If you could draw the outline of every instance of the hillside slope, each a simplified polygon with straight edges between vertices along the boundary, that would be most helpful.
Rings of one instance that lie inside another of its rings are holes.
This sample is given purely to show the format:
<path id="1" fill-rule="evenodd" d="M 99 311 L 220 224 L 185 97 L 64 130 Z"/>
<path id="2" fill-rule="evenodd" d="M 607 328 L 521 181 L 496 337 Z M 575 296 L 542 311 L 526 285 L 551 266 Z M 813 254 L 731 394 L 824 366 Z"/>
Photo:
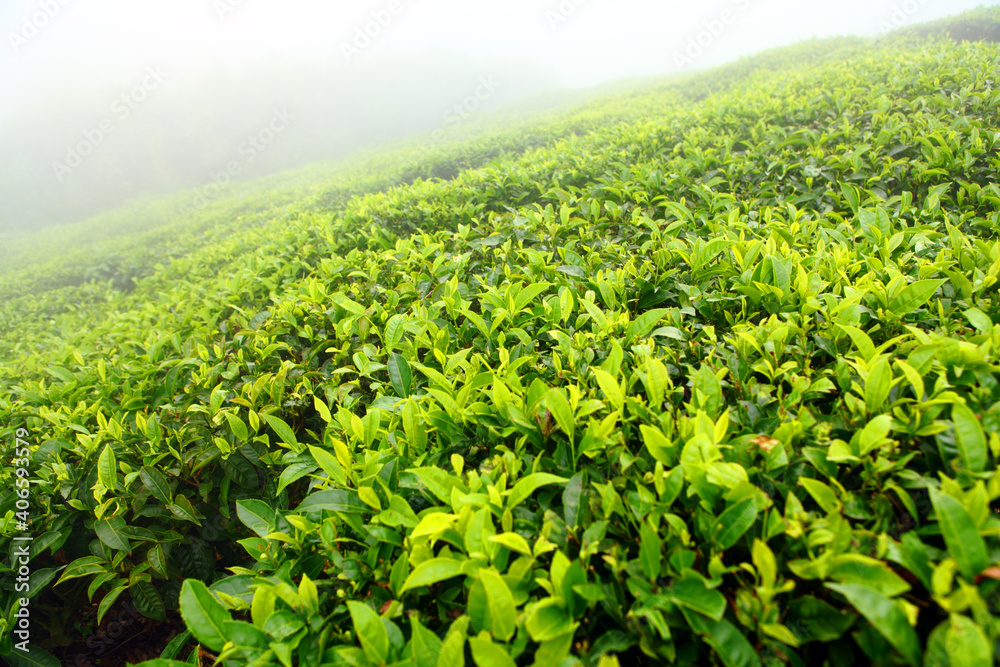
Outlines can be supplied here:
<path id="1" fill-rule="evenodd" d="M 31 611 L 37 649 L 69 659 L 80 639 L 64 629 L 81 608 L 96 623 L 127 599 L 149 618 L 184 621 L 202 648 L 235 664 L 356 665 L 514 664 L 933 665 L 993 664 L 1000 611 L 1000 521 L 994 515 L 1000 453 L 998 167 L 1000 116 L 997 45 L 909 35 L 889 40 L 810 42 L 543 121 L 494 131 L 474 141 L 383 155 L 332 180 L 326 167 L 287 178 L 282 186 L 240 186 L 241 195 L 127 234 L 101 248 L 124 261 L 93 274 L 92 254 L 22 249 L 0 277 L 0 433 L 9 445 L 30 444 L 30 461 L 4 460 L 2 547 L 12 553 L 20 534 L 15 478 L 20 464 L 30 477 Z M 14 647 L 17 569 L 13 557 L 0 570 L 0 654 Z M 128 229 L 129 215 L 111 215 L 89 229 Z M 30 272 L 31 252 L 51 257 Z M 982 10 L 974 20 L 997 22 L 996 11 Z"/>

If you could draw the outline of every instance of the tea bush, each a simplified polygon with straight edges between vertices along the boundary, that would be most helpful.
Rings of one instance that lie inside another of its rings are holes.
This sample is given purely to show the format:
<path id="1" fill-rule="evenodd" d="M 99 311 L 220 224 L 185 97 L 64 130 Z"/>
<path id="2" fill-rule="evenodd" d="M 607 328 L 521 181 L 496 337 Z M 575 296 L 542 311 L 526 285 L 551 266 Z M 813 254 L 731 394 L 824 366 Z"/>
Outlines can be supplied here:
<path id="1" fill-rule="evenodd" d="M 32 300 L 12 268 L 0 342 L 0 435 L 30 441 L 30 604 L 33 628 L 58 628 L 73 609 L 97 602 L 99 619 L 126 597 L 151 619 L 179 611 L 200 648 L 231 665 L 613 665 L 620 664 L 825 665 L 993 665 L 1000 609 L 998 351 L 1000 306 L 997 45 L 910 38 L 812 42 L 511 131 L 441 148 L 428 160 L 405 150 L 295 196 L 262 191 L 152 232 L 122 235 L 119 257 L 138 247 L 163 259 L 123 291 L 111 281 L 66 281 L 54 260 L 44 298 Z M 18 514 L 13 455 L 4 461 L 2 607 L 0 651 L 21 665 L 15 644 Z M 180 664 L 183 634 L 150 667 Z M 74 255 L 65 273 L 88 267 L 86 257 Z M 30 664 L 56 663 L 38 646 Z"/>

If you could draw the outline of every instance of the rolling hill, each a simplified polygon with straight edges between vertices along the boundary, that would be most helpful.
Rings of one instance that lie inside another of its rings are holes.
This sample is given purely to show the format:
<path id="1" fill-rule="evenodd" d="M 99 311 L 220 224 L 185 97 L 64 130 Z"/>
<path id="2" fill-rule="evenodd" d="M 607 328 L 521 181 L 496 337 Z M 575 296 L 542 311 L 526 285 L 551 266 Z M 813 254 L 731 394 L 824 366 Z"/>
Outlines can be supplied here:
<path id="1" fill-rule="evenodd" d="M 881 38 L 811 41 L 565 110 L 485 127 L 472 139 L 412 144 L 255 181 L 143 201 L 81 223 L 13 237 L 0 252 L 0 437 L 6 445 L 0 528 L 0 653 L 12 664 L 73 664 L 115 612 L 127 607 L 162 632 L 152 655 L 117 647 L 100 664 L 210 664 L 209 655 L 233 665 L 832 665 L 994 665 L 1000 618 L 1000 371 L 999 115 L 997 9 L 981 10 Z M 29 614 L 31 654 L 18 652 Z"/>

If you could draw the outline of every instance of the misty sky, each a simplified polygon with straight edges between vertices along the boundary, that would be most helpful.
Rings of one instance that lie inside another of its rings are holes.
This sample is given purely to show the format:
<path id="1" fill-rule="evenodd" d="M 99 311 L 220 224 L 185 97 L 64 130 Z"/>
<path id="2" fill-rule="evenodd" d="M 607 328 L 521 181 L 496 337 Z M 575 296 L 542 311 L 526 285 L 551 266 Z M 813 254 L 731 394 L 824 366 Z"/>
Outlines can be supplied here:
<path id="1" fill-rule="evenodd" d="M 769 47 L 792 43 L 806 38 L 842 34 L 874 35 L 887 24 L 920 22 L 981 5 L 977 0 L 840 0 L 836 2 L 789 0 L 706 0 L 698 2 L 667 0 L 322 0 L 4 0 L 0 5 L 0 25 L 4 38 L 0 50 L 0 103 L 6 108 L 35 98 L 39 92 L 68 80 L 126 80 L 153 63 L 175 72 L 222 62 L 238 62 L 280 55 L 348 60 L 342 45 L 352 42 L 357 29 L 373 18 L 373 12 L 390 12 L 391 20 L 354 61 L 390 57 L 434 47 L 453 54 L 491 59 L 508 58 L 534 61 L 565 86 L 588 86 L 632 75 L 652 75 L 676 71 L 687 42 L 729 12 L 721 34 L 714 35 L 701 55 L 686 65 L 699 67 L 717 64 Z M 42 26 L 25 41 L 25 20 Z M 46 7 L 52 16 L 37 21 Z"/>
<path id="2" fill-rule="evenodd" d="M 583 99 L 565 92 L 632 77 L 665 76 L 721 64 L 755 52 L 812 38 L 851 34 L 866 36 L 956 13 L 984 4 L 976 0 L 843 0 L 836 2 L 777 0 L 337 0 L 0 0 L 0 177 L 0 232 L 58 224 L 84 218 L 139 196 L 183 191 L 205 185 L 236 160 L 241 181 L 323 160 L 339 160 L 362 148 L 471 122 L 470 117 L 504 110 L 529 98 L 533 108 Z M 289 129 L 267 146 L 247 146 L 247 139 L 276 126 Z M 457 116 L 450 110 L 470 99 L 476 114 Z M 273 119 L 274 114 L 291 114 L 292 121 Z"/>

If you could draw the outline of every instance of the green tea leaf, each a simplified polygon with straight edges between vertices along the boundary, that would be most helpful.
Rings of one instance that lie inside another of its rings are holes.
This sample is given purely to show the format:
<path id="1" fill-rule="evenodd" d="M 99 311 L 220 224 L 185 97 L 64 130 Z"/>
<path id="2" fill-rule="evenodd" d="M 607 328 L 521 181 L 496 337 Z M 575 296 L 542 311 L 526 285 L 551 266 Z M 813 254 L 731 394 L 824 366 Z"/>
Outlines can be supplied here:
<path id="1" fill-rule="evenodd" d="M 314 395 L 313 400 L 314 407 L 321 418 L 326 423 L 330 423 L 332 420 L 332 416 L 329 408 L 325 402 L 317 395 Z"/>
<path id="2" fill-rule="evenodd" d="M 33 643 L 29 643 L 26 651 L 16 649 L 3 658 L 8 661 L 9 667 L 60 667 L 61 664 L 59 660 L 47 651 Z M 171 665 L 155 665 L 152 667 L 175 667 Z"/>
<path id="3" fill-rule="evenodd" d="M 909 584 L 892 570 L 882 561 L 852 552 L 835 556 L 831 559 L 827 573 L 827 578 L 840 583 L 863 585 L 888 597 L 894 597 L 907 592 L 911 589 Z"/>
<path id="4" fill-rule="evenodd" d="M 97 614 L 97 622 L 100 624 L 104 616 L 111 608 L 121 594 L 127 590 L 128 586 L 127 584 L 121 584 L 106 594 L 99 604 Z"/>
<path id="5" fill-rule="evenodd" d="M 236 501 L 237 516 L 243 524 L 249 528 L 259 536 L 264 537 L 273 531 L 275 523 L 275 511 L 263 501 L 254 499 Z"/>
<path id="6" fill-rule="evenodd" d="M 228 457 L 220 459 L 220 465 L 227 477 L 245 489 L 256 489 L 259 485 L 259 479 L 257 470 L 246 458 L 240 451 L 234 451 Z"/>
<path id="7" fill-rule="evenodd" d="M 579 267 L 571 265 L 561 265 L 556 268 L 556 270 L 567 275 L 581 279 L 585 279 L 586 275 L 585 271 Z"/>
<path id="8" fill-rule="evenodd" d="M 506 532 L 500 534 L 489 536 L 489 541 L 503 546 L 515 552 L 530 556 L 532 552 L 529 544 L 522 536 L 514 532 Z"/>
<path id="9" fill-rule="evenodd" d="M 463 561 L 451 558 L 432 558 L 417 565 L 406 579 L 400 593 L 417 587 L 426 586 L 463 574 L 462 569 Z"/>
<path id="10" fill-rule="evenodd" d="M 125 520 L 121 517 L 113 517 L 109 519 L 96 521 L 94 525 L 95 531 L 99 539 L 110 548 L 120 551 L 131 553 L 131 546 L 124 533 L 126 526 Z"/>
<path id="11" fill-rule="evenodd" d="M 155 498 L 166 505 L 173 503 L 170 487 L 164 475 L 158 469 L 148 466 L 144 466 L 140 471 L 140 478 L 145 486 Z"/>
<path id="12" fill-rule="evenodd" d="M 251 624 L 244 621 L 226 621 L 224 628 L 225 634 L 230 642 L 235 646 L 241 648 L 248 648 L 262 650 L 267 649 L 269 643 L 267 635 Z"/>
<path id="13" fill-rule="evenodd" d="M 837 495 L 831 487 L 818 480 L 803 477 L 799 479 L 799 485 L 803 486 L 816 502 L 822 510 L 828 513 L 840 512 L 843 506 Z"/>
<path id="14" fill-rule="evenodd" d="M 666 593 L 669 598 L 677 604 L 692 610 L 717 621 L 721 620 L 726 608 L 726 599 L 718 590 L 708 589 L 700 578 L 688 576 L 675 580 Z"/>
<path id="15" fill-rule="evenodd" d="M 518 481 L 510 491 L 507 502 L 507 508 L 511 510 L 519 505 L 533 494 L 537 489 L 550 484 L 562 484 L 567 483 L 568 479 L 548 473 L 534 473 L 524 477 Z"/>
<path id="16" fill-rule="evenodd" d="M 870 367 L 865 383 L 865 400 L 869 411 L 873 412 L 881 408 L 888 397 L 892 381 L 892 374 L 888 356 L 882 356 Z"/>
<path id="17" fill-rule="evenodd" d="M 442 647 L 442 640 L 420 623 L 418 614 L 410 615 L 411 629 L 411 640 L 409 645 L 411 650 L 411 657 L 417 667 L 437 667 L 438 660 Z"/>
<path id="18" fill-rule="evenodd" d="M 153 570 L 165 577 L 167 577 L 167 565 L 165 553 L 162 544 L 156 544 L 147 551 L 147 560 Z"/>
<path id="19" fill-rule="evenodd" d="M 520 291 L 515 300 L 514 308 L 515 312 L 520 312 L 530 303 L 534 301 L 540 295 L 546 291 L 551 284 L 549 283 L 536 283 L 527 286 Z"/>
<path id="20" fill-rule="evenodd" d="M 166 609 L 163 601 L 159 593 L 150 582 L 139 581 L 132 584 L 129 590 L 134 604 L 137 610 L 148 618 L 162 621 L 166 621 Z"/>
<path id="21" fill-rule="evenodd" d="M 226 623 L 232 620 L 231 616 L 201 581 L 188 579 L 183 582 L 180 594 L 180 612 L 188 628 L 200 642 L 213 651 L 220 652 L 227 640 L 224 628 Z"/>
<path id="22" fill-rule="evenodd" d="M 164 662 L 168 663 L 185 664 L 172 660 L 181 650 L 191 637 L 191 632 L 186 630 L 177 635 L 167 643 L 160 655 L 160 659 Z"/>
<path id="23" fill-rule="evenodd" d="M 573 412 L 567 400 L 562 391 L 556 388 L 553 388 L 548 390 L 545 396 L 545 403 L 559 427 L 568 437 L 572 444 L 574 437 L 575 425 Z"/>
<path id="24" fill-rule="evenodd" d="M 243 421 L 237 414 L 230 412 L 224 413 L 228 423 L 237 443 L 242 443 L 247 441 L 248 437 L 248 432 L 246 424 Z"/>
<path id="25" fill-rule="evenodd" d="M 113 493 L 117 487 L 118 473 L 116 457 L 110 444 L 106 444 L 98 458 L 98 481 Z"/>
<path id="26" fill-rule="evenodd" d="M 392 386 L 398 396 L 402 398 L 409 398 L 410 392 L 412 377 L 412 371 L 403 356 L 393 353 L 389 355 L 388 365 L 388 372 Z"/>
<path id="27" fill-rule="evenodd" d="M 867 363 L 875 356 L 876 351 L 874 343 L 869 336 L 865 332 L 854 326 L 838 322 L 837 326 L 842 329 L 848 334 L 855 346 L 861 354 L 861 358 Z"/>
<path id="28" fill-rule="evenodd" d="M 676 462 L 675 448 L 673 443 L 669 441 L 658 427 L 641 424 L 640 431 L 646 448 L 656 461 L 660 462 L 665 466 L 673 466 Z"/>
<path id="29" fill-rule="evenodd" d="M 491 631 L 494 637 L 501 641 L 509 641 L 513 636 L 516 629 L 517 610 L 512 593 L 503 578 L 492 568 L 484 568 L 479 571 L 479 580 L 483 583 L 488 604 L 491 623 Z"/>
<path id="30" fill-rule="evenodd" d="M 953 403 L 951 413 L 955 431 L 955 439 L 963 466 L 971 472 L 984 472 L 987 462 L 987 447 L 985 434 L 974 412 L 963 403 Z"/>
<path id="31" fill-rule="evenodd" d="M 383 343 L 386 349 L 390 351 L 394 350 L 402 339 L 407 318 L 401 314 L 395 314 L 390 318 L 386 324 L 383 337 Z"/>
<path id="32" fill-rule="evenodd" d="M 493 643 L 488 636 L 470 638 L 469 642 L 473 657 L 477 667 L 516 667 L 516 663 L 502 646 Z"/>
<path id="33" fill-rule="evenodd" d="M 740 631 L 736 626 L 724 619 L 713 619 L 685 612 L 685 617 L 691 626 L 692 630 L 702 636 L 713 649 L 726 667 L 760 667 L 760 660 L 753 646 Z"/>
<path id="34" fill-rule="evenodd" d="M 926 303 L 941 286 L 945 283 L 948 279 L 928 279 L 926 280 L 919 280 L 907 286 L 892 301 L 889 306 L 889 310 L 898 317 L 902 317 L 912 312 Z"/>
<path id="35" fill-rule="evenodd" d="M 341 485 L 347 485 L 347 477 L 343 467 L 335 456 L 327 450 L 315 446 L 309 445 L 308 449 L 313 458 L 322 470 L 327 474 L 329 478 Z"/>
<path id="36" fill-rule="evenodd" d="M 578 625 L 568 615 L 564 609 L 555 598 L 546 598 L 532 607 L 525 620 L 525 628 L 533 641 L 542 642 L 553 639 L 573 631 Z"/>
<path id="37" fill-rule="evenodd" d="M 470 619 L 468 616 L 462 616 L 451 624 L 442 643 L 435 667 L 452 667 L 456 665 L 464 665 L 464 647 Z"/>
<path id="38" fill-rule="evenodd" d="M 624 406 L 624 395 L 618 381 L 609 373 L 593 366 L 590 370 L 597 380 L 599 385 L 605 396 L 615 409 L 621 411 Z"/>
<path id="39" fill-rule="evenodd" d="M 300 513 L 326 510 L 344 513 L 363 513 L 371 511 L 360 499 L 356 491 L 337 489 L 326 490 L 314 492 L 305 498 L 295 510 Z"/>
<path id="40" fill-rule="evenodd" d="M 970 618 L 957 614 L 951 614 L 945 639 L 945 644 L 948 656 L 950 667 L 975 667 L 993 664 L 993 649 L 981 626 Z"/>
<path id="41" fill-rule="evenodd" d="M 388 661 L 389 651 L 389 637 L 380 617 L 372 608 L 365 604 L 351 600 L 347 604 L 351 617 L 354 629 L 360 641 L 363 650 L 368 659 L 378 664 L 384 664 Z"/>
<path id="42" fill-rule="evenodd" d="M 195 509 L 188 498 L 181 494 L 177 494 L 172 504 L 167 505 L 167 509 L 175 516 L 183 520 L 191 522 L 200 526 L 201 522 L 199 520 Z"/>
<path id="43" fill-rule="evenodd" d="M 722 407 L 723 397 L 721 384 L 713 370 L 708 365 L 702 365 L 693 378 L 693 390 L 699 398 L 700 404 L 710 416 L 714 419 Z"/>
<path id="44" fill-rule="evenodd" d="M 848 601 L 899 652 L 908 663 L 914 667 L 921 665 L 921 644 L 917 635 L 901 608 L 892 600 L 865 586 L 854 584 L 836 584 L 826 583 L 826 587 L 843 595 Z"/>
<path id="45" fill-rule="evenodd" d="M 757 517 L 756 500 L 750 496 L 727 508 L 715 521 L 713 539 L 723 551 L 733 546 L 754 523 Z"/>
<path id="46" fill-rule="evenodd" d="M 974 522 L 966 508 L 957 500 L 931 487 L 930 495 L 940 529 L 949 553 L 958 563 L 960 572 L 971 583 L 977 575 L 990 565 L 985 544 Z"/>
<path id="47" fill-rule="evenodd" d="M 981 333 L 987 333 L 991 332 L 994 326 L 991 318 L 985 313 L 977 308 L 969 308 L 962 313 L 968 321 Z"/>
<path id="48" fill-rule="evenodd" d="M 670 310 L 662 308 L 650 310 L 640 315 L 632 322 L 627 331 L 627 337 L 630 341 L 634 341 L 643 337 L 651 331 L 659 320 L 663 318 Z"/>
<path id="49" fill-rule="evenodd" d="M 64 571 L 57 584 L 76 578 L 100 574 L 107 572 L 107 564 L 104 559 L 96 556 L 86 556 L 77 559 L 71 562 Z"/>
<path id="50" fill-rule="evenodd" d="M 648 521 L 644 521 L 641 526 L 640 532 L 639 551 L 640 562 L 644 572 L 649 579 L 653 581 L 657 580 L 660 572 L 662 556 L 661 554 L 662 542 L 660 538 Z"/>
<path id="51" fill-rule="evenodd" d="M 278 484 L 276 491 L 279 494 L 291 484 L 295 482 L 316 470 L 318 466 L 307 462 L 302 462 L 298 463 L 294 463 L 283 470 L 279 477 Z"/>
<path id="52" fill-rule="evenodd" d="M 855 614 L 843 613 L 830 604 L 811 595 L 806 595 L 789 602 L 789 616 L 795 619 L 795 633 L 798 639 L 803 643 L 811 641 L 832 642 L 840 638 L 853 624 L 856 618 Z"/>
<path id="53" fill-rule="evenodd" d="M 453 489 L 457 489 L 463 493 L 469 492 L 457 477 L 440 468 L 432 467 L 421 467 L 411 469 L 407 471 L 415 476 L 433 494 L 444 503 L 450 503 Z"/>
<path id="54" fill-rule="evenodd" d="M 416 453 L 423 452 L 426 447 L 427 441 L 427 434 L 421 419 L 421 412 L 419 406 L 414 398 L 410 398 L 404 403 L 402 415 L 404 430 L 407 440 L 414 448 Z"/>
<path id="55" fill-rule="evenodd" d="M 287 444 L 297 451 L 299 448 L 298 442 L 293 431 L 285 421 L 274 415 L 266 414 L 262 414 L 263 419 L 268 423 L 278 436 L 281 441 Z"/>

